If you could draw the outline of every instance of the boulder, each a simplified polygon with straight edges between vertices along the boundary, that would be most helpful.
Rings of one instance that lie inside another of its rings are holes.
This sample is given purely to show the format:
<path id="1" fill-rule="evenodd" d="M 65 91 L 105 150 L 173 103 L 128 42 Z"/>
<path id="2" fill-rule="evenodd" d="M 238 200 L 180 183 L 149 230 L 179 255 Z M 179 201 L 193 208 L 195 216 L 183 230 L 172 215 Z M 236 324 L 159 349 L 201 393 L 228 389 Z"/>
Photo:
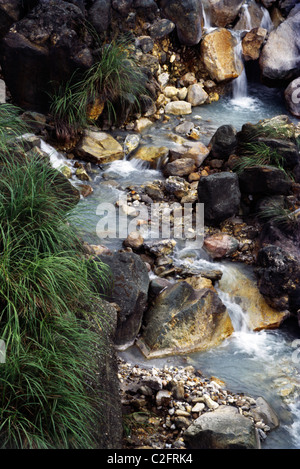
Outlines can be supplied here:
<path id="1" fill-rule="evenodd" d="M 113 287 L 111 293 L 107 295 L 106 299 L 110 302 L 116 303 L 119 307 L 117 325 L 114 341 L 119 348 L 125 348 L 133 343 L 139 331 L 142 321 L 143 314 L 147 304 L 149 281 L 147 267 L 137 254 L 129 252 L 114 252 L 103 254 L 98 257 L 101 261 L 108 265 L 113 277 Z"/>
<path id="2" fill-rule="evenodd" d="M 299 258 L 298 260 L 295 255 L 290 254 L 281 247 L 273 245 L 266 245 L 258 251 L 256 273 L 259 290 L 264 297 L 272 304 L 276 298 L 276 304 L 290 307 L 291 311 L 296 312 L 300 307 L 300 290 L 299 286 L 300 272 Z"/>
<path id="3" fill-rule="evenodd" d="M 154 302 L 145 314 L 144 325 L 141 335 L 137 342 L 138 347 L 147 358 L 162 356 L 175 355 L 181 353 L 188 353 L 207 349 L 221 343 L 224 339 L 232 334 L 233 329 L 228 312 L 216 293 L 211 288 L 196 290 L 185 281 L 181 281 L 164 289 L 156 298 Z"/>
<path id="4" fill-rule="evenodd" d="M 274 195 L 278 194 L 287 195 L 289 194 L 292 186 L 292 181 L 287 177 L 286 173 L 282 170 L 273 166 L 264 165 L 258 166 L 259 165 L 246 168 L 239 174 L 240 189 L 242 193 L 254 195 Z"/>
<path id="5" fill-rule="evenodd" d="M 177 159 L 171 162 L 167 163 L 163 169 L 164 174 L 166 177 L 171 176 L 186 176 L 195 171 L 197 167 L 194 160 L 190 158 L 180 158 L 182 159 Z"/>
<path id="6" fill-rule="evenodd" d="M 227 256 L 231 254 L 237 250 L 239 246 L 238 240 L 233 237 L 226 234 L 221 233 L 219 234 L 215 234 L 206 238 L 203 245 L 205 249 L 210 255 L 214 259 L 220 259 Z"/>
<path id="7" fill-rule="evenodd" d="M 2 0 L 0 2 L 0 37 L 2 38 L 8 31 L 11 25 L 21 19 L 22 13 L 22 0 L 12 0 L 8 1 Z"/>
<path id="8" fill-rule="evenodd" d="M 234 152 L 237 142 L 237 137 L 236 139 L 237 132 L 235 128 L 231 125 L 221 125 L 217 130 L 213 136 L 210 142 L 210 157 L 218 159 L 225 160 Z"/>
<path id="9" fill-rule="evenodd" d="M 165 114 L 182 115 L 191 114 L 192 110 L 191 108 L 191 104 L 185 101 L 174 101 L 167 103 L 165 107 Z"/>
<path id="10" fill-rule="evenodd" d="M 240 60 L 236 57 L 235 50 L 235 40 L 230 31 L 224 28 L 215 30 L 205 36 L 201 42 L 201 54 L 203 62 L 212 80 L 219 82 L 231 80 L 238 77 L 242 73 L 243 66 Z"/>
<path id="11" fill-rule="evenodd" d="M 221 27 L 225 27 L 228 25 L 232 24 L 237 17 L 242 6 L 244 2 L 243 0 L 209 0 L 209 5 L 210 17 L 211 23 L 215 26 Z"/>
<path id="12" fill-rule="evenodd" d="M 202 35 L 202 30 L 201 26 L 202 22 L 202 4 L 197 0 L 186 0 L 183 2 L 180 0 L 162 0 L 161 4 L 161 8 L 165 16 L 175 24 L 178 37 L 181 43 L 188 46 L 192 46 L 199 43 Z"/>
<path id="13" fill-rule="evenodd" d="M 260 27 L 263 16 L 263 12 L 259 4 L 254 0 L 250 0 L 241 10 L 239 19 L 235 26 L 234 25 L 234 30 L 239 31 L 246 31 L 251 29 Z"/>
<path id="14" fill-rule="evenodd" d="M 173 161 L 177 159 L 184 158 L 189 158 L 194 160 L 196 166 L 200 166 L 209 154 L 209 149 L 201 142 L 194 142 L 185 140 L 180 144 L 176 144 L 170 148 L 169 157 L 170 161 Z"/>
<path id="15" fill-rule="evenodd" d="M 139 147 L 136 152 L 131 155 L 130 159 L 138 159 L 149 163 L 152 168 L 157 168 L 166 163 L 168 160 L 169 149 L 164 146 L 160 147 L 152 146 L 148 146 L 144 145 Z"/>
<path id="16" fill-rule="evenodd" d="M 275 411 L 274 410 L 266 400 L 262 397 L 258 397 L 256 400 L 256 404 L 254 408 L 253 406 L 250 411 L 255 421 L 259 421 L 262 420 L 265 424 L 269 426 L 270 430 L 273 430 L 279 427 L 280 424 L 279 419 Z"/>
<path id="17" fill-rule="evenodd" d="M 187 101 L 193 106 L 198 106 L 205 103 L 208 98 L 208 94 L 206 92 L 200 84 L 196 83 L 197 84 L 190 85 L 188 89 L 187 96 Z"/>
<path id="18" fill-rule="evenodd" d="M 298 3 L 291 11 L 287 19 L 280 24 L 275 30 L 271 31 L 267 41 L 262 50 L 259 61 L 262 79 L 264 83 L 270 86 L 287 83 L 299 75 L 300 63 L 300 57 L 299 53 L 300 45 L 300 37 L 298 33 L 300 18 L 300 6 Z"/>
<path id="19" fill-rule="evenodd" d="M 165 18 L 163 19 L 156 19 L 155 23 L 150 26 L 148 30 L 149 33 L 152 38 L 156 39 L 160 39 L 168 35 L 174 30 L 175 26 L 175 24 L 171 21 Z"/>
<path id="20" fill-rule="evenodd" d="M 240 414 L 237 408 L 232 406 L 220 406 L 215 411 L 202 414 L 187 429 L 183 435 L 185 441 L 188 448 L 193 449 L 260 449 L 260 444 L 258 434 L 253 422 L 248 418 Z"/>
<path id="21" fill-rule="evenodd" d="M 61 0 L 50 0 L 52 1 L 39 3 L 26 17 L 14 24 L 3 39 L 0 59 L 5 81 L 15 103 L 23 108 L 43 112 L 48 111 L 49 103 L 49 97 L 46 93 L 51 92 L 53 83 L 66 82 L 76 70 L 85 70 L 91 66 L 93 62 L 92 54 L 87 45 L 85 36 L 82 32 L 84 21 L 84 16 L 81 10 L 76 6 Z"/>
<path id="22" fill-rule="evenodd" d="M 217 224 L 238 213 L 240 204 L 241 195 L 239 187 L 239 183 L 237 175 L 234 173 L 226 172 L 222 172 L 203 177 L 201 178 L 198 185 L 198 199 L 200 203 L 204 203 L 204 217 L 207 222 L 213 224 Z M 223 197 L 225 193 L 227 197 Z"/>
<path id="23" fill-rule="evenodd" d="M 265 40 L 267 34 L 267 30 L 263 28 L 259 27 L 258 28 L 254 28 L 250 31 L 246 33 L 242 40 L 242 44 L 243 56 L 245 61 L 256 60 L 259 58 L 260 52 Z"/>
<path id="24" fill-rule="evenodd" d="M 284 95 L 285 100 L 287 108 L 291 113 L 292 114 L 297 117 L 300 118 L 300 77 L 296 78 L 296 79 L 292 80 L 285 90 Z"/>
<path id="25" fill-rule="evenodd" d="M 83 136 L 74 150 L 75 155 L 83 160 L 98 164 L 102 164 L 111 162 L 115 160 L 122 159 L 124 155 L 124 150 L 120 143 L 111 136 L 111 135 L 101 131 L 96 131 L 87 129 L 89 130 L 85 130 Z"/>

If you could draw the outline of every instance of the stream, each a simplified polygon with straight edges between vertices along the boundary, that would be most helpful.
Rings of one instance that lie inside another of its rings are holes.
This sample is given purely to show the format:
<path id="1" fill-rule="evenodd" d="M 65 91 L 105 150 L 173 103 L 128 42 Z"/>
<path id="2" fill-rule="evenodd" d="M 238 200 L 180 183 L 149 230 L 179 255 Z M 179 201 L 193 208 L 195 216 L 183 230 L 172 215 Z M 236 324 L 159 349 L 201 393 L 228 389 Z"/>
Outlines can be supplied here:
<path id="1" fill-rule="evenodd" d="M 219 346 L 205 352 L 189 354 L 188 356 L 170 357 L 163 359 L 146 360 L 135 346 L 121 352 L 122 359 L 145 366 L 164 366 L 164 364 L 182 365 L 191 364 L 208 376 L 216 376 L 225 382 L 227 388 L 233 392 L 242 392 L 255 398 L 262 396 L 268 401 L 277 413 L 281 423 L 279 428 L 269 433 L 262 445 L 263 449 L 300 449 L 300 360 L 297 356 L 296 340 L 300 337 L 300 329 L 294 330 L 286 321 L 280 329 L 257 332 L 252 332 L 247 325 L 247 311 L 243 308 L 242 299 L 245 292 L 242 288 L 244 279 L 254 278 L 251 269 L 242 265 L 225 262 L 213 262 L 200 251 L 192 261 L 195 266 L 205 263 L 207 267 L 222 270 L 223 276 L 217 287 L 220 296 L 229 311 L 235 332 Z M 98 204 L 105 202 L 115 203 L 124 189 L 130 185 L 139 185 L 152 180 L 163 179 L 160 169 L 150 169 L 145 162 L 133 159 L 129 160 L 125 158 L 100 167 L 93 166 L 95 173 L 89 183 L 93 188 L 93 193 L 88 197 L 81 199 L 75 211 L 75 223 L 80 234 L 84 240 L 92 244 L 105 244 L 111 249 L 121 249 L 123 239 L 98 239 L 96 232 L 96 226 L 99 220 L 97 213 Z M 282 114 L 288 114 L 284 106 L 280 90 L 268 88 L 258 83 L 247 84 L 247 94 L 241 95 L 233 86 L 233 95 L 224 97 L 217 102 L 193 108 L 193 113 L 185 118 L 191 121 L 201 130 L 201 141 L 207 145 L 219 125 L 232 124 L 238 131 L 245 122 L 256 123 L 260 120 Z M 170 134 L 183 119 L 176 117 L 171 117 L 167 124 L 155 123 L 141 135 L 141 144 L 158 145 L 171 145 Z M 64 165 L 70 165 L 73 171 L 72 163 L 44 142 L 41 148 L 49 154 L 52 165 L 58 169 Z M 125 138 L 131 132 L 117 131 L 112 135 L 124 142 Z M 181 258 L 181 252 L 179 248 L 175 253 L 175 263 L 187 262 L 186 258 Z M 82 183 L 74 178 L 72 180 L 75 186 Z M 242 287 L 237 294 L 237 286 Z M 296 118 L 289 117 L 296 123 Z"/>

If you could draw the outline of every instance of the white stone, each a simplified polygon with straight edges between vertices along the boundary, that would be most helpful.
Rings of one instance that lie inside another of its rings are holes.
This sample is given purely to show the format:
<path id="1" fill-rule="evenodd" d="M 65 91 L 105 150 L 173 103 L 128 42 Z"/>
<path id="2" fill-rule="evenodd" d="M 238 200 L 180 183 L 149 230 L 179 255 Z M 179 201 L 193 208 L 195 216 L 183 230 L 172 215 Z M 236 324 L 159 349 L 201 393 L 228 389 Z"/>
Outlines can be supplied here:
<path id="1" fill-rule="evenodd" d="M 165 108 L 165 114 L 182 115 L 191 114 L 192 110 L 191 108 L 191 104 L 185 101 L 173 101 L 169 103 L 168 103 Z"/>

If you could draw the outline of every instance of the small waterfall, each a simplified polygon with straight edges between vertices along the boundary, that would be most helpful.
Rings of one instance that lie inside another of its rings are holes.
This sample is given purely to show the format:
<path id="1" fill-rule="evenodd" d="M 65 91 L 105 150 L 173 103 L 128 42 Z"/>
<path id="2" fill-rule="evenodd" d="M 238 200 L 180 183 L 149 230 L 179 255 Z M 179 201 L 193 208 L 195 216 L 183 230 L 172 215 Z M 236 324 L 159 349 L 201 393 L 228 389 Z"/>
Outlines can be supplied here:
<path id="1" fill-rule="evenodd" d="M 263 6 L 261 6 L 261 9 L 263 13 L 263 16 L 261 21 L 260 26 L 268 31 L 271 31 L 273 28 L 273 24 L 268 10 Z"/>
<path id="2" fill-rule="evenodd" d="M 245 29 L 246 31 L 250 31 L 252 28 L 252 23 L 251 16 L 249 10 L 248 4 L 247 3 L 242 6 L 243 11 L 243 15 L 245 18 Z"/>
<path id="3" fill-rule="evenodd" d="M 209 10 L 209 5 L 206 4 L 206 2 L 202 2 L 202 7 L 203 25 L 203 29 L 207 31 L 208 32 L 215 28 L 211 25 L 210 13 Z"/>
<path id="4" fill-rule="evenodd" d="M 236 100 L 240 100 L 243 98 L 247 97 L 248 90 L 247 87 L 247 78 L 246 74 L 245 67 L 243 67 L 243 70 L 239 76 L 233 82 L 233 99 Z M 242 43 L 240 37 L 238 37 L 237 42 L 237 44 L 235 48 L 235 55 L 236 61 L 240 61 L 243 62 L 242 51 Z"/>

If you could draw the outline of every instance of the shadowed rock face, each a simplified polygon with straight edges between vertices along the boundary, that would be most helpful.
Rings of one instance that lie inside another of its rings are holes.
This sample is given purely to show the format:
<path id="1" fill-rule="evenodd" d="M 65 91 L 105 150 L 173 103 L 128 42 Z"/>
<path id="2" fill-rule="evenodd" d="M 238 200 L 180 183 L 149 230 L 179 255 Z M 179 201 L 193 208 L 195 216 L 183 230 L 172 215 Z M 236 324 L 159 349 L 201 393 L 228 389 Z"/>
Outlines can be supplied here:
<path id="1" fill-rule="evenodd" d="M 184 2 L 180 0 L 162 0 L 161 7 L 166 17 L 170 20 L 175 23 L 178 36 L 179 39 L 182 44 L 190 46 L 198 44 L 200 41 L 202 33 L 201 22 L 202 24 L 202 8 L 201 3 L 197 0 L 185 0 Z"/>
<path id="2" fill-rule="evenodd" d="M 93 59 L 87 44 L 88 37 L 84 33 L 83 21 L 84 16 L 81 10 L 75 5 L 59 0 L 52 0 L 48 2 L 42 2 L 24 18 L 13 25 L 3 40 L 1 51 L 1 63 L 6 84 L 17 104 L 25 109 L 29 109 L 43 112 L 48 109 L 49 96 L 45 93 L 51 89 L 49 85 L 51 81 L 59 83 L 68 79 L 76 69 L 84 70 L 92 65 Z"/>
<path id="3" fill-rule="evenodd" d="M 207 349 L 218 344 L 233 333 L 233 327 L 228 312 L 215 291 L 209 288 L 196 290 L 185 281 L 181 281 L 162 291 L 157 297 L 154 303 L 145 314 L 145 327 L 137 344 L 147 358 L 171 355 Z"/>

